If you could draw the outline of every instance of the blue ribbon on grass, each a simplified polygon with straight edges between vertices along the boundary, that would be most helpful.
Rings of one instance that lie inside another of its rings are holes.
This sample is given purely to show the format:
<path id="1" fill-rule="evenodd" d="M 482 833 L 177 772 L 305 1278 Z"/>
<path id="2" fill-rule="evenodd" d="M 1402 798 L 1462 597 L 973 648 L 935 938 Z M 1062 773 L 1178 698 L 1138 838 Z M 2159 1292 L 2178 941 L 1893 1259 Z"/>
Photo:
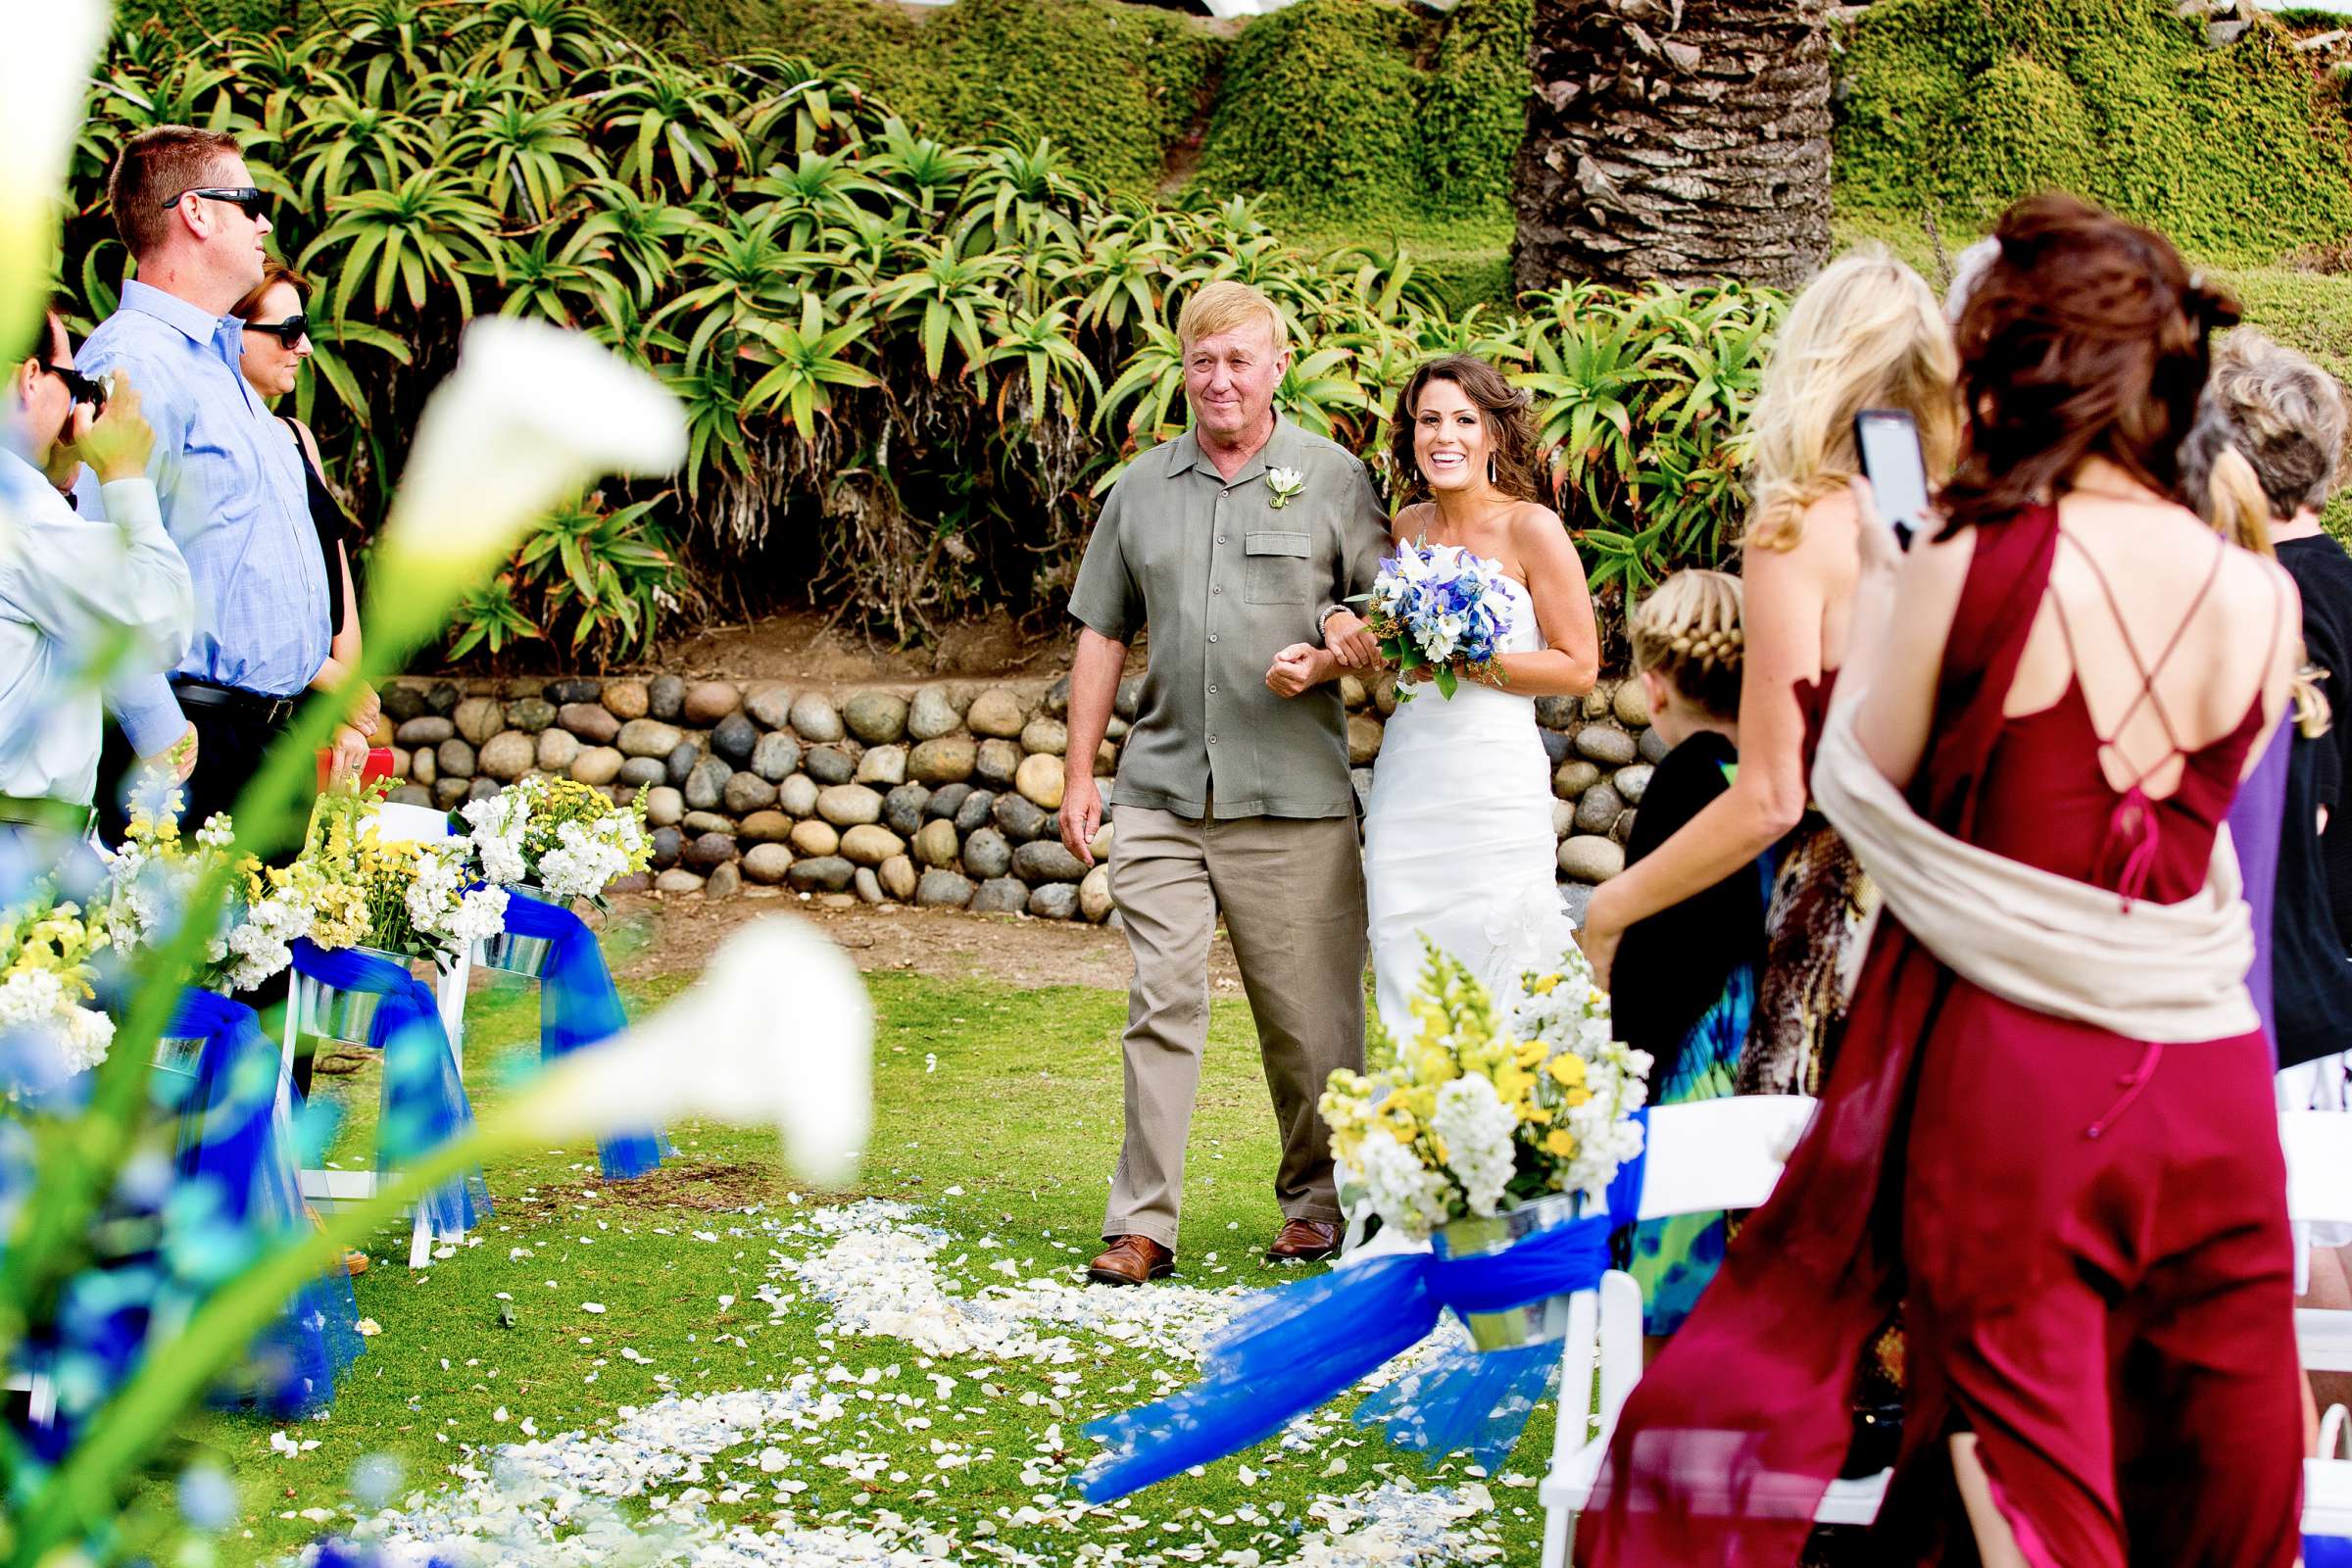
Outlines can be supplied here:
<path id="1" fill-rule="evenodd" d="M 1607 1211 L 1549 1227 L 1495 1252 L 1449 1259 L 1428 1252 L 1383 1255 L 1267 1292 L 1207 1345 L 1200 1381 L 1171 1397 L 1093 1423 L 1085 1430 L 1111 1450 L 1083 1478 L 1082 1492 L 1093 1503 L 1111 1501 L 1186 1470 L 1251 1447 L 1338 1396 L 1435 1331 L 1444 1311 L 1496 1313 L 1595 1286 L 1610 1265 L 1611 1233 L 1637 1216 L 1644 1157 L 1625 1162 L 1607 1191 Z M 1391 1441 L 1434 1458 L 1466 1447 L 1492 1470 L 1506 1457 L 1560 1357 L 1553 1342 L 1494 1351 L 1458 1348 L 1367 1398 L 1356 1411 L 1358 1423 L 1383 1425 Z"/>
<path id="2" fill-rule="evenodd" d="M 472 1114 L 432 991 L 411 974 L 407 966 L 355 949 L 321 950 L 305 938 L 293 943 L 293 968 L 311 980 L 332 988 L 380 995 L 368 1046 L 383 1053 L 382 1107 L 377 1134 L 377 1168 L 380 1173 L 411 1162 L 470 1129 Z M 465 1173 L 419 1200 L 435 1233 L 471 1230 L 492 1206 L 479 1168 Z"/>
<path id="3" fill-rule="evenodd" d="M 510 936 L 550 941 L 550 961 L 540 977 L 542 1006 L 541 1060 L 548 1063 L 580 1049 L 600 1044 L 625 1029 L 628 1019 L 593 931 L 570 908 L 509 889 L 505 928 Z M 627 1180 L 655 1170 L 672 1151 L 663 1137 L 648 1132 L 612 1136 L 598 1142 L 601 1172 L 607 1180 Z"/>
<path id="4" fill-rule="evenodd" d="M 210 1193 L 214 1206 L 202 1223 L 206 1244 L 249 1258 L 307 1227 L 290 1117 L 276 1093 L 283 1070 L 281 1048 L 264 1035 L 250 1006 L 208 991 L 184 990 L 167 1035 L 202 1040 L 194 1082 L 177 1108 L 180 1118 L 176 1164 L 186 1190 Z M 350 1277 L 339 1267 L 305 1284 L 253 1345 L 249 1357 L 250 1396 L 281 1417 L 306 1414 L 332 1401 L 335 1379 L 364 1349 Z"/>

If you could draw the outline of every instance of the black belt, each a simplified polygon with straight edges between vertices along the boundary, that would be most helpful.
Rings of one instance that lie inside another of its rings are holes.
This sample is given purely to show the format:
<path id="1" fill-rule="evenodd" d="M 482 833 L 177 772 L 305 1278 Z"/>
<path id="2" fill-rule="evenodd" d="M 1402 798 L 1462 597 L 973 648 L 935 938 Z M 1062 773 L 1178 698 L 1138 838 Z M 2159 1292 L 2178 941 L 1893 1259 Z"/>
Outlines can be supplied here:
<path id="1" fill-rule="evenodd" d="M 220 710 L 237 717 L 280 729 L 291 722 L 298 706 L 298 698 L 274 697 L 193 677 L 172 677 L 172 686 L 181 705 Z"/>

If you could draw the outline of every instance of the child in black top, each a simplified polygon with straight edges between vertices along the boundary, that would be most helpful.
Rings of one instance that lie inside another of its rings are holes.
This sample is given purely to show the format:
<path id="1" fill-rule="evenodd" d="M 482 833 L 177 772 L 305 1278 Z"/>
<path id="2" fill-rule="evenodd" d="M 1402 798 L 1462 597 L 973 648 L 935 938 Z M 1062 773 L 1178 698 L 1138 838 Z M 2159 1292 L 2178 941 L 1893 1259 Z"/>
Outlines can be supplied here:
<path id="1" fill-rule="evenodd" d="M 1612 1012 L 1620 1039 L 1654 1057 L 1648 1100 L 1658 1105 L 1729 1096 L 1756 996 L 1771 873 L 1761 859 L 1626 931 L 1612 970 Z M 1729 787 L 1737 766 L 1737 723 L 1743 652 L 1741 584 L 1728 573 L 1694 570 L 1674 574 L 1639 606 L 1630 623 L 1636 667 L 1648 697 L 1652 725 L 1672 749 L 1656 766 L 1642 795 L 1628 847 L 1629 863 L 1657 848 Z M 1726 1240 L 1722 1213 L 1645 1221 L 1635 1228 L 1629 1268 L 1644 1291 L 1646 1333 L 1662 1337 L 1678 1328 L 1716 1270 Z"/>

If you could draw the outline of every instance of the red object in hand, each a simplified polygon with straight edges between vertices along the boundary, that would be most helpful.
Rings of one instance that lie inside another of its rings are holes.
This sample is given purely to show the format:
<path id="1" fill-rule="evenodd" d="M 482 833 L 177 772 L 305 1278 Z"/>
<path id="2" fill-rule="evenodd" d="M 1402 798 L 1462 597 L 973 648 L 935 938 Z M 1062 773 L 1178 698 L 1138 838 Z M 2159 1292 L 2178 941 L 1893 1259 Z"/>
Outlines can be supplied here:
<path id="1" fill-rule="evenodd" d="M 380 779 L 390 779 L 393 771 L 393 755 L 389 748 L 372 748 L 368 751 L 358 781 L 359 788 Z M 331 748 L 320 750 L 318 755 L 318 788 L 323 793 L 333 781 L 334 755 Z"/>

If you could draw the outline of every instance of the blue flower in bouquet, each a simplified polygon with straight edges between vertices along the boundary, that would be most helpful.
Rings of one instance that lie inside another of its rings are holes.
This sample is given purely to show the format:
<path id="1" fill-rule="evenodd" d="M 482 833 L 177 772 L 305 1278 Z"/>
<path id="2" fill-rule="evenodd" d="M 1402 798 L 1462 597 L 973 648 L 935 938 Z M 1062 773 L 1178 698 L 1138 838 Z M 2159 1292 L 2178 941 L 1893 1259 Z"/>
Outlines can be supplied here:
<path id="1" fill-rule="evenodd" d="M 1443 696 L 1451 698 L 1462 675 L 1498 685 L 1504 677 L 1494 662 L 1512 625 L 1512 603 L 1501 587 L 1502 574 L 1495 563 L 1454 545 L 1404 544 L 1384 562 L 1368 600 L 1368 624 L 1386 656 L 1402 672 L 1428 666 Z"/>

